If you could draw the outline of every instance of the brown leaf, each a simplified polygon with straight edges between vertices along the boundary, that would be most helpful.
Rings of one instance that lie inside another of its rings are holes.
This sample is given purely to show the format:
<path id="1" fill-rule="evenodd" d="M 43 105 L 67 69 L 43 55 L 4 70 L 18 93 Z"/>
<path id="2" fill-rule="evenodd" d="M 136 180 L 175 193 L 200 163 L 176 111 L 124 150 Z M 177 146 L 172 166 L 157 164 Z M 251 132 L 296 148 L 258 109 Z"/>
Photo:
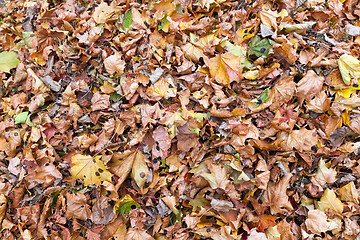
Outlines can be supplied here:
<path id="1" fill-rule="evenodd" d="M 87 198 L 84 194 L 80 193 L 76 193 L 72 194 L 67 192 L 66 196 L 67 202 L 66 212 L 65 214 L 66 218 L 76 218 L 85 221 L 89 218 L 91 214 L 90 207 L 87 203 Z"/>
<path id="2" fill-rule="evenodd" d="M 118 52 L 116 52 L 116 53 L 106 58 L 104 61 L 105 68 L 108 73 L 112 75 L 115 73 L 120 74 L 121 74 L 124 72 L 125 66 L 125 61 L 122 60 L 122 55 Z"/>
<path id="3" fill-rule="evenodd" d="M 101 94 L 98 92 L 96 92 L 93 96 L 91 100 L 92 106 L 91 106 L 93 111 L 101 110 L 105 110 L 110 106 L 109 97 L 110 97 L 109 95 Z"/>
<path id="4" fill-rule="evenodd" d="M 281 78 L 278 82 L 274 87 L 274 96 L 273 103 L 270 107 L 270 110 L 274 111 L 275 110 L 282 106 L 281 105 L 286 103 L 290 101 L 293 96 L 294 96 L 296 88 L 296 84 L 293 80 L 293 76 L 288 76 Z"/>
<path id="5" fill-rule="evenodd" d="M 299 99 L 301 104 L 305 99 L 310 99 L 315 96 L 319 93 L 323 85 L 324 81 L 324 77 L 318 76 L 313 70 L 309 70 L 303 78 L 297 83 L 297 87 L 296 94 Z"/>
<path id="6" fill-rule="evenodd" d="M 153 158 L 161 157 L 162 158 L 166 158 L 169 150 L 171 146 L 171 139 L 167 131 L 163 126 L 159 126 L 153 131 L 153 135 L 152 136 L 156 143 L 155 145 L 154 143 L 152 150 Z"/>
<path id="7" fill-rule="evenodd" d="M 275 184 L 276 183 L 269 184 L 268 187 L 263 196 L 263 201 L 269 205 L 272 214 L 285 213 L 293 209 L 292 205 L 289 201 L 287 194 L 287 189 L 289 186 L 289 182 L 292 175 L 288 174 L 282 178 L 279 182 Z"/>

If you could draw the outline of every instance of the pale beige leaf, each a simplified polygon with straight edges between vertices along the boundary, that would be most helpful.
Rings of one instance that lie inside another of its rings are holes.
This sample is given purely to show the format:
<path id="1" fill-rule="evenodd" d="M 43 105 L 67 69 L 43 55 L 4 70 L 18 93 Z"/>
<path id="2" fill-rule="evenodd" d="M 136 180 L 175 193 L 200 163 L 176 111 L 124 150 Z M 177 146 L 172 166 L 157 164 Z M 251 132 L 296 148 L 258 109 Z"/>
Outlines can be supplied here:
<path id="1" fill-rule="evenodd" d="M 319 93 L 323 85 L 324 81 L 324 77 L 318 76 L 313 70 L 309 70 L 306 74 L 297 84 L 297 89 L 296 94 L 299 99 L 301 103 L 306 99 L 310 99 Z"/>
<path id="2" fill-rule="evenodd" d="M 116 53 L 106 58 L 104 61 L 105 68 L 108 73 L 112 75 L 115 73 L 120 74 L 121 74 L 124 72 L 125 66 L 125 61 L 122 60 L 122 55 L 118 52 L 116 52 Z"/>
<path id="3" fill-rule="evenodd" d="M 321 185 L 323 185 L 327 183 L 331 183 L 335 182 L 336 178 L 337 172 L 335 169 L 329 168 L 326 167 L 324 160 L 320 159 L 322 160 L 319 161 L 318 170 L 315 176 L 314 177 L 317 182 Z"/>
<path id="4" fill-rule="evenodd" d="M 306 219 L 305 224 L 308 230 L 312 233 L 319 234 L 319 236 L 322 232 L 326 232 L 328 229 L 328 225 L 327 218 L 326 214 L 322 211 L 316 209 L 314 210 L 310 210 L 308 213 L 308 219 Z"/>

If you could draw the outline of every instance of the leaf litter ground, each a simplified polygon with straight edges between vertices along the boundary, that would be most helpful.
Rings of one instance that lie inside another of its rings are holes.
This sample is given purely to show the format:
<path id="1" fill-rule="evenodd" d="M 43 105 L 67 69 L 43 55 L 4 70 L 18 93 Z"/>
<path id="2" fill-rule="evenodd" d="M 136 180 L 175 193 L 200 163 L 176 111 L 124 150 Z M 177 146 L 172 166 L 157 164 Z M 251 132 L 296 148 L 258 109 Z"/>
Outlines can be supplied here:
<path id="1" fill-rule="evenodd" d="M 360 167 L 359 163 L 360 105 L 359 90 L 360 62 L 358 58 L 360 51 L 360 8 L 355 0 L 270 1 L 184 0 L 138 1 L 86 1 L 6 1 L 0 1 L 0 76 L 1 80 L 0 147 L 0 209 L 1 239 L 216 239 L 278 240 L 283 239 L 358 239 L 360 230 L 359 187 Z"/>

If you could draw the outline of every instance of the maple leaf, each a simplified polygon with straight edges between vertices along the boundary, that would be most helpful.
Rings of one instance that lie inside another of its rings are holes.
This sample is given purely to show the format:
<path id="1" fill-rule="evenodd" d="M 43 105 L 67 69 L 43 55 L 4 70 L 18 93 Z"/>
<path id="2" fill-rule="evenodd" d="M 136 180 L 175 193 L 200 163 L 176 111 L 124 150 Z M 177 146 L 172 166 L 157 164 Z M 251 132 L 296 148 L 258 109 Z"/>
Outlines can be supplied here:
<path id="1" fill-rule="evenodd" d="M 129 230 L 126 235 L 124 239 L 125 240 L 154 240 L 154 238 L 152 237 L 144 231 L 137 229 L 129 229 Z"/>
<path id="2" fill-rule="evenodd" d="M 87 197 L 82 193 L 76 193 L 74 194 L 68 193 L 66 194 L 67 200 L 66 217 L 69 218 L 74 218 L 72 217 L 85 221 L 89 218 L 91 214 L 90 207 L 87 203 Z"/>
<path id="3" fill-rule="evenodd" d="M 107 169 L 103 162 L 100 160 L 101 156 L 92 157 L 85 155 L 77 154 L 70 158 L 73 165 L 71 168 L 71 174 L 74 179 L 83 179 L 85 186 L 95 184 L 100 186 L 101 181 L 107 181 L 111 182 L 112 175 Z"/>
<path id="4" fill-rule="evenodd" d="M 324 211 L 326 209 L 331 209 L 340 214 L 343 212 L 343 208 L 344 208 L 343 204 L 336 196 L 335 192 L 332 190 L 328 188 L 327 188 L 317 204 L 317 208 L 320 210 Z"/>
<path id="5" fill-rule="evenodd" d="M 301 103 L 306 99 L 310 99 L 319 93 L 323 85 L 323 83 L 325 79 L 322 77 L 317 75 L 313 70 L 309 70 L 306 74 L 297 84 L 297 89 L 296 91 Z"/>
<path id="6" fill-rule="evenodd" d="M 210 201 L 207 199 L 203 197 L 197 195 L 196 198 L 190 200 L 189 203 L 193 208 L 193 211 L 196 211 L 198 207 L 202 207 L 211 205 L 210 204 Z"/>
<path id="7" fill-rule="evenodd" d="M 328 226 L 327 217 L 325 213 L 319 210 L 315 209 L 316 210 L 310 210 L 308 213 L 308 219 L 306 219 L 305 224 L 308 230 L 312 232 L 312 233 L 319 234 L 319 236 L 322 232 L 326 232 L 328 230 Z"/>
<path id="8" fill-rule="evenodd" d="M 335 169 L 327 168 L 323 159 L 322 159 L 319 161 L 318 170 L 315 176 L 314 177 L 317 182 L 321 185 L 323 185 L 326 183 L 331 183 L 335 182 L 337 173 Z"/>
<path id="9" fill-rule="evenodd" d="M 230 181 L 228 179 L 227 174 L 225 169 L 219 165 L 211 164 L 209 164 L 208 167 L 211 173 L 206 173 L 204 172 L 200 174 L 205 180 L 207 180 L 211 187 L 211 188 L 215 189 L 220 188 L 225 190 Z"/>
<path id="10" fill-rule="evenodd" d="M 274 87 L 274 98 L 273 103 L 270 107 L 271 111 L 278 109 L 281 105 L 290 101 L 294 94 L 296 89 L 296 84 L 293 80 L 293 76 L 288 76 L 281 78 L 278 82 Z"/>
<path id="11" fill-rule="evenodd" d="M 270 210 L 272 214 L 283 213 L 287 211 L 288 210 L 292 210 L 293 208 L 290 202 L 286 193 L 287 187 L 288 189 L 290 179 L 292 175 L 288 174 L 282 178 L 278 183 L 274 184 L 269 184 L 268 187 L 263 196 L 263 201 L 267 203 L 270 207 Z"/>
<path id="12" fill-rule="evenodd" d="M 116 1 L 113 1 L 110 5 L 110 6 L 105 2 L 101 2 L 95 9 L 92 16 L 95 21 L 95 22 L 99 24 L 117 20 L 118 18 L 118 14 L 121 10 L 121 8 L 116 6 Z"/>
<path id="13" fill-rule="evenodd" d="M 121 56 L 123 56 L 118 52 L 116 52 L 116 53 L 106 58 L 104 61 L 105 68 L 108 73 L 112 75 L 115 73 L 120 74 L 121 74 L 124 72 L 125 66 L 125 61 L 123 61 Z"/>
<path id="14" fill-rule="evenodd" d="M 242 71 L 241 58 L 240 56 L 236 56 L 230 53 L 223 53 L 225 54 L 218 55 L 213 58 L 207 60 L 206 64 L 208 65 L 211 77 L 213 77 L 216 81 L 217 82 L 223 86 L 229 87 L 231 82 L 234 81 L 239 82 L 242 78 Z"/>
<path id="15" fill-rule="evenodd" d="M 116 218 L 105 227 L 104 230 L 101 235 L 102 235 L 101 239 L 103 240 L 107 240 L 113 238 L 117 240 L 124 239 L 126 235 L 127 232 L 126 225 L 123 221 L 122 217 L 120 215 Z"/>
<path id="16" fill-rule="evenodd" d="M 107 109 L 110 105 L 109 99 L 110 97 L 109 95 L 101 94 L 98 92 L 96 92 L 93 96 L 91 100 L 92 106 L 92 110 L 94 111 Z"/>
<path id="17" fill-rule="evenodd" d="M 257 225 L 257 230 L 261 232 L 263 232 L 268 228 L 271 226 L 274 226 L 278 224 L 275 222 L 277 219 L 278 218 L 270 215 L 260 215 L 259 217 L 259 221 Z"/>
<path id="18" fill-rule="evenodd" d="M 340 188 L 338 192 L 339 194 L 339 196 L 342 201 L 348 201 L 355 202 L 353 203 L 359 204 L 359 195 L 357 190 L 353 181 Z"/>

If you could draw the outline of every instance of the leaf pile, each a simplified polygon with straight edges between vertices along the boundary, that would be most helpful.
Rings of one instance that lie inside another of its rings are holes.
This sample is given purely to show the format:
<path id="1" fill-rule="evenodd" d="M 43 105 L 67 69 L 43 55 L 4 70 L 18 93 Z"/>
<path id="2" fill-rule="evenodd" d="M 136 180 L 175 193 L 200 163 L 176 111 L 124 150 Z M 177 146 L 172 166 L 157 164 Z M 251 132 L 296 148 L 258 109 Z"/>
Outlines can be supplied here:
<path id="1" fill-rule="evenodd" d="M 244 239 L 255 240 L 308 239 L 358 239 L 360 235 L 359 181 L 360 87 L 360 37 L 360 6 L 353 0 L 265 1 L 240 0 L 146 1 L 121 0 L 11 1 L 0 1 L 0 159 L 0 209 L 1 239 L 180 239 Z"/>

